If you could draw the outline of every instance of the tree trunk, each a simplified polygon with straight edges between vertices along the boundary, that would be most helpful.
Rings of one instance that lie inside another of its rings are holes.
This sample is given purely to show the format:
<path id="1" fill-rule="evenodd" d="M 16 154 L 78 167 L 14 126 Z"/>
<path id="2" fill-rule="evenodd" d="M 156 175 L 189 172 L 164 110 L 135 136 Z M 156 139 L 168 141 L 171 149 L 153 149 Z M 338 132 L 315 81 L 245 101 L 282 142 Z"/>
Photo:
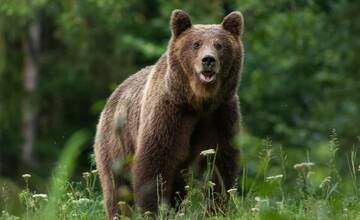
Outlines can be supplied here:
<path id="1" fill-rule="evenodd" d="M 25 164 L 33 164 L 33 150 L 34 142 L 36 135 L 36 111 L 35 94 L 37 86 L 39 66 L 38 61 L 40 49 L 40 33 L 41 29 L 39 20 L 35 20 L 30 26 L 29 31 L 24 38 L 23 43 L 24 53 L 25 53 L 23 78 L 24 94 L 22 102 L 22 126 L 23 142 L 21 150 L 21 154 L 22 160 Z"/>

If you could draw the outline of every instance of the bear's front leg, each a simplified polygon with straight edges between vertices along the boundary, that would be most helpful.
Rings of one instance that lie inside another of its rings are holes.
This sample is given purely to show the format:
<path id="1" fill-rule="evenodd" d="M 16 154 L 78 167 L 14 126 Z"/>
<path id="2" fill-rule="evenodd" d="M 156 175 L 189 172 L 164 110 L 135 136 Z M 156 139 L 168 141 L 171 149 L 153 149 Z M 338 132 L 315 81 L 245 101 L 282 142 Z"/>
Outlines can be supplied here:
<path id="1" fill-rule="evenodd" d="M 215 162 L 216 167 L 215 180 L 216 183 L 215 190 L 218 193 L 217 202 L 220 208 L 225 208 L 227 197 L 227 193 L 226 191 L 233 187 L 234 187 L 236 178 L 238 173 L 239 163 L 239 151 L 234 144 L 234 138 L 237 133 L 238 135 L 240 124 L 240 112 L 239 108 L 238 99 L 236 95 L 232 100 L 220 106 L 218 110 L 215 112 L 214 117 L 216 129 L 218 133 L 217 135 L 218 139 L 217 145 L 218 147 Z"/>
<path id="2" fill-rule="evenodd" d="M 134 194 L 135 202 L 143 212 L 148 211 L 156 212 L 161 203 L 169 204 L 171 199 L 170 197 L 173 193 L 173 189 L 174 179 L 179 168 L 181 162 L 183 162 L 188 155 L 190 136 L 193 129 L 194 123 L 193 119 L 182 114 L 180 110 L 168 103 L 156 106 L 152 109 L 148 109 L 141 122 L 137 146 L 133 168 L 133 174 Z"/>

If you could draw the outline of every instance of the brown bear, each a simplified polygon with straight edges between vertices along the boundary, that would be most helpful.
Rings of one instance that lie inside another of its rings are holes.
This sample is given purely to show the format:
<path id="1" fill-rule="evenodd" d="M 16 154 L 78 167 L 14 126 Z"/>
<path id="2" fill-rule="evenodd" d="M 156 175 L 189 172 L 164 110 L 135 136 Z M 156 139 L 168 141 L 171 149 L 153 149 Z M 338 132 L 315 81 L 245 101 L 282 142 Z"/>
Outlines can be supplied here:
<path id="1" fill-rule="evenodd" d="M 119 85 L 108 100 L 99 120 L 94 146 L 97 166 L 103 191 L 105 209 L 108 218 L 112 219 L 118 212 L 118 203 L 124 185 L 130 185 L 133 192 L 135 204 L 143 211 L 158 211 L 158 188 L 159 176 L 162 181 L 162 194 L 164 202 L 171 202 L 175 192 L 180 191 L 184 188 L 184 181 L 180 171 L 193 164 L 200 152 L 209 148 L 217 148 L 215 163 L 217 176 L 214 180 L 216 184 L 215 189 L 218 193 L 223 193 L 234 185 L 237 172 L 239 156 L 238 150 L 233 146 L 232 139 L 238 132 L 240 120 L 239 101 L 237 93 L 243 61 L 244 52 L 242 43 L 239 39 L 243 29 L 243 18 L 240 12 L 235 11 L 226 16 L 221 24 L 211 25 L 192 25 L 191 20 L 187 13 L 181 10 L 174 10 L 171 15 L 170 24 L 172 35 L 167 50 L 154 65 L 146 67 L 130 77 Z M 119 171 L 118 166 L 132 156 L 132 162 Z M 125 173 L 131 176 L 130 180 L 123 177 Z"/>

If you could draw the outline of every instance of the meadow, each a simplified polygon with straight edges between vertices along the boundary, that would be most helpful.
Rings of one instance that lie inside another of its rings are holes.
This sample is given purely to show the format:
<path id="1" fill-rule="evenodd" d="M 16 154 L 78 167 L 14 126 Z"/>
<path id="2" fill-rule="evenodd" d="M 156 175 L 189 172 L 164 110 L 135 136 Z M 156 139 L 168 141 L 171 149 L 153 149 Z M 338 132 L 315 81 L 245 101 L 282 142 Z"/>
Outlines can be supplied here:
<path id="1" fill-rule="evenodd" d="M 160 209 L 157 215 L 157 219 L 272 219 L 276 220 L 289 219 L 359 219 L 360 215 L 359 190 L 359 176 L 360 170 L 356 148 L 343 155 L 339 155 L 339 142 L 335 131 L 332 131 L 328 142 L 322 146 L 328 157 L 318 160 L 315 152 L 306 152 L 305 157 L 298 156 L 299 163 L 293 164 L 288 164 L 288 157 L 281 146 L 273 146 L 270 140 L 261 140 L 255 154 L 246 149 L 247 141 L 254 143 L 250 136 L 244 135 L 239 141 L 244 145 L 242 152 L 241 174 L 237 177 L 237 185 L 227 191 L 229 200 L 225 211 L 219 208 L 215 208 L 210 211 L 209 206 L 214 203 L 213 183 L 211 178 L 216 150 L 212 149 L 201 152 L 201 156 L 205 157 L 208 162 L 207 169 L 200 180 L 195 179 L 189 174 L 185 188 L 187 195 L 183 200 L 178 199 L 178 207 L 176 211 L 163 204 L 161 196 L 161 180 L 158 184 L 158 198 Z M 71 180 L 79 153 L 87 137 L 85 132 L 81 131 L 76 133 L 68 140 L 49 184 L 49 194 L 34 191 L 28 187 L 32 180 L 31 173 L 22 175 L 24 189 L 17 195 L 21 202 L 22 215 L 17 216 L 9 214 L 5 208 L 1 213 L 0 220 L 34 219 L 104 219 L 104 213 L 102 197 L 99 189 L 98 174 L 95 168 L 82 173 L 82 178 L 77 181 Z M 128 204 L 124 201 L 119 201 L 120 219 L 153 219 L 154 213 L 146 212 L 142 214 L 136 207 Z M 340 173 L 337 163 L 337 157 L 346 157 L 347 163 L 347 169 L 344 173 Z M 2 199 L 6 202 L 6 190 L 2 189 Z"/>

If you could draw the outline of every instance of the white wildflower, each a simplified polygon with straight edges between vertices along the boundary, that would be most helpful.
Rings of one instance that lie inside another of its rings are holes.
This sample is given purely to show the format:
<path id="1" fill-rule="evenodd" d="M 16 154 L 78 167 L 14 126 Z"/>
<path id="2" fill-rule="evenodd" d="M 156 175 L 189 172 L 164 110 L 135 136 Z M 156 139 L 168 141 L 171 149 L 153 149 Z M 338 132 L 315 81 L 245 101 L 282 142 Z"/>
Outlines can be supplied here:
<path id="1" fill-rule="evenodd" d="M 206 150 L 202 151 L 201 150 L 200 155 L 204 156 L 211 155 L 216 153 L 214 149 L 210 149 Z"/>
<path id="2" fill-rule="evenodd" d="M 26 179 L 31 178 L 31 175 L 29 174 L 24 174 L 23 173 L 22 178 Z"/>
<path id="3" fill-rule="evenodd" d="M 255 207 L 254 207 L 250 209 L 252 213 L 253 212 L 259 212 L 260 211 L 259 208 Z"/>
<path id="4" fill-rule="evenodd" d="M 226 191 L 230 194 L 238 192 L 237 191 L 237 189 L 236 188 L 232 188 Z"/>
<path id="5" fill-rule="evenodd" d="M 319 188 L 321 188 L 321 189 L 330 184 L 331 182 L 331 176 L 326 176 L 328 177 L 325 177 L 323 181 L 320 183 Z"/>
<path id="6" fill-rule="evenodd" d="M 120 206 L 126 205 L 126 202 L 124 201 L 119 201 L 118 204 Z"/>
<path id="7" fill-rule="evenodd" d="M 79 201 L 79 203 L 89 203 L 90 201 L 90 199 L 86 198 L 81 198 L 77 201 Z"/>
<path id="8" fill-rule="evenodd" d="M 90 175 L 90 173 L 88 172 L 83 172 L 82 174 L 83 178 L 88 178 Z"/>
<path id="9" fill-rule="evenodd" d="M 283 177 L 283 175 L 282 174 L 278 174 L 280 175 L 270 176 L 265 178 L 265 181 L 268 182 L 273 182 L 280 181 Z"/>
<path id="10" fill-rule="evenodd" d="M 40 198 L 46 200 L 47 200 L 48 197 L 47 194 L 33 194 L 32 197 L 35 198 Z"/>
<path id="11" fill-rule="evenodd" d="M 305 168 L 309 168 L 315 165 L 315 163 L 311 162 L 302 162 L 304 163 L 299 163 L 294 165 L 294 169 L 299 170 L 301 170 Z"/>
<path id="12" fill-rule="evenodd" d="M 79 198 L 81 199 L 75 200 L 74 199 L 73 203 L 76 204 L 80 205 L 89 203 L 91 200 L 87 198 Z"/>
<path id="13" fill-rule="evenodd" d="M 214 187 L 216 184 L 214 182 L 210 181 L 208 181 L 208 185 L 211 187 Z"/>
<path id="14" fill-rule="evenodd" d="M 269 200 L 267 198 L 263 199 L 262 198 L 257 196 L 256 198 L 255 196 L 255 200 L 258 204 L 263 203 L 261 204 L 267 203 L 265 204 L 269 203 Z"/>

